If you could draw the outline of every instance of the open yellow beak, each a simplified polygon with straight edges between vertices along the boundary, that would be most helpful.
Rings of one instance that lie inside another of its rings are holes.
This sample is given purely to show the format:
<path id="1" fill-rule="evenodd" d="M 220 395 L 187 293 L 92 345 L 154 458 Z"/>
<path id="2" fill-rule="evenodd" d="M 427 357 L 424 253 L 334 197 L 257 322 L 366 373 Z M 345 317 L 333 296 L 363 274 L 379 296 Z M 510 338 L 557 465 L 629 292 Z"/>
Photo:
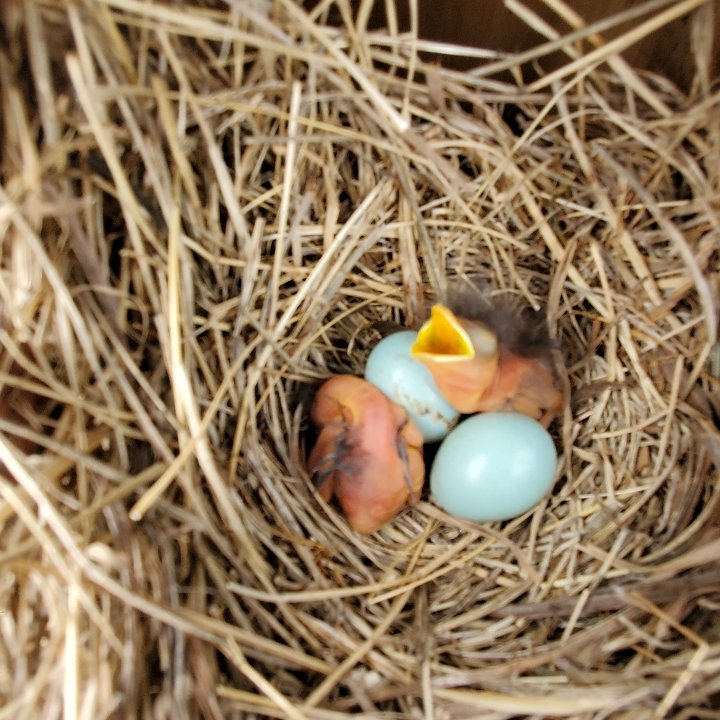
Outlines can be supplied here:
<path id="1" fill-rule="evenodd" d="M 420 328 L 415 344 L 411 347 L 411 354 L 429 369 L 440 391 L 452 406 L 461 412 L 466 413 L 474 412 L 483 394 L 496 378 L 498 365 L 498 344 L 496 335 L 481 323 L 458 318 L 449 308 L 439 304 L 432 307 L 430 319 Z"/>
<path id="2" fill-rule="evenodd" d="M 428 355 L 439 361 L 454 361 L 473 358 L 475 353 L 470 337 L 461 324 L 458 318 L 447 307 L 438 304 L 432 307 L 430 319 L 420 328 L 416 341 L 411 350 L 413 355 L 419 358 L 424 355 Z"/>

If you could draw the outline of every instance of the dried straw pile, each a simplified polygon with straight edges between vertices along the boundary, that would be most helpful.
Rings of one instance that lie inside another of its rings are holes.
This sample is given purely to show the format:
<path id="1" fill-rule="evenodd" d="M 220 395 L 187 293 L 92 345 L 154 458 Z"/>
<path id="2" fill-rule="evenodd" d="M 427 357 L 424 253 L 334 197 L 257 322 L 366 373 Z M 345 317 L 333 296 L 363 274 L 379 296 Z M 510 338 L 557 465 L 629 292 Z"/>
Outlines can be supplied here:
<path id="1" fill-rule="evenodd" d="M 703 2 L 656 2 L 612 45 L 583 25 L 557 43 L 570 57 L 561 72 L 542 75 L 543 46 L 534 54 L 541 79 L 523 83 L 519 57 L 479 56 L 480 70 L 466 74 L 441 71 L 417 54 L 425 47 L 410 36 L 365 33 L 366 2 L 353 20 L 342 1 L 307 15 L 292 2 L 195 2 L 184 7 L 145 0 L 4 0 L 3 16 L 0 226 L 1 361 L 0 454 L 0 718 L 337 718 L 716 717 L 720 696 L 719 452 L 715 290 L 720 268 L 720 97 L 705 74 L 713 6 Z M 371 537 L 352 534 L 339 514 L 316 498 L 302 463 L 301 416 L 292 400 L 301 384 L 341 369 L 360 372 L 378 319 L 416 324 L 447 285 L 471 281 L 547 308 L 550 326 L 563 345 L 574 400 L 554 428 L 563 468 L 552 495 L 532 513 L 500 526 L 456 522 L 426 500 Z M 670 19 L 695 9 L 697 79 L 688 97 L 657 77 L 637 75 L 615 53 Z"/>

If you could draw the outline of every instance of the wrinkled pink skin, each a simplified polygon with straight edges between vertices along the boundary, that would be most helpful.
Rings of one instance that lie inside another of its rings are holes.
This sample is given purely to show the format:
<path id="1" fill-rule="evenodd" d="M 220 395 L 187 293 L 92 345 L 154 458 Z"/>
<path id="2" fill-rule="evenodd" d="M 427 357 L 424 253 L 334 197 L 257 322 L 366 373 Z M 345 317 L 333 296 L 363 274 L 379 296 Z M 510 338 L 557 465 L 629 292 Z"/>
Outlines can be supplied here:
<path id="1" fill-rule="evenodd" d="M 390 520 L 407 505 L 418 499 L 424 480 L 424 463 L 422 453 L 422 436 L 403 408 L 390 400 L 379 389 L 362 379 L 347 375 L 331 377 L 318 389 L 311 412 L 312 419 L 319 429 L 318 441 L 310 453 L 308 464 L 318 486 L 318 491 L 325 500 L 336 497 L 352 528 L 361 533 L 372 533 Z"/>
<path id="2" fill-rule="evenodd" d="M 552 371 L 541 359 L 523 357 L 509 352 L 505 353 L 501 352 L 497 375 L 493 382 L 485 391 L 475 405 L 474 412 L 481 412 L 511 410 L 527 415 L 537 420 L 547 428 L 555 417 L 562 411 L 564 400 L 562 392 L 557 389 Z"/>

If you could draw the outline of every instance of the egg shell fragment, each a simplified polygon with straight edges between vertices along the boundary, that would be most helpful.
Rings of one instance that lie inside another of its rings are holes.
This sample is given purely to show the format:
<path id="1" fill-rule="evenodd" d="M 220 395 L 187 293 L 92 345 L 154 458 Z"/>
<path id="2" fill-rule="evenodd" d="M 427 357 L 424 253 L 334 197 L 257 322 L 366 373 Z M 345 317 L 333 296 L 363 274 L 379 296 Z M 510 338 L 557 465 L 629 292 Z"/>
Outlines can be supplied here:
<path id="1" fill-rule="evenodd" d="M 431 492 L 438 504 L 451 514 L 464 519 L 484 522 L 510 519 L 524 513 L 544 497 L 552 487 L 557 467 L 557 452 L 551 436 L 539 422 L 520 413 L 494 412 L 475 415 L 461 422 L 445 439 L 438 450 L 430 474 Z"/>
<path id="2" fill-rule="evenodd" d="M 430 372 L 421 362 L 412 357 L 411 348 L 417 337 L 417 333 L 413 331 L 400 331 L 387 336 L 378 343 L 369 355 L 365 370 L 365 379 L 382 391 L 386 396 L 406 409 L 410 417 L 421 432 L 425 442 L 433 442 L 443 439 L 459 419 L 459 412 L 445 400 L 440 393 Z"/>

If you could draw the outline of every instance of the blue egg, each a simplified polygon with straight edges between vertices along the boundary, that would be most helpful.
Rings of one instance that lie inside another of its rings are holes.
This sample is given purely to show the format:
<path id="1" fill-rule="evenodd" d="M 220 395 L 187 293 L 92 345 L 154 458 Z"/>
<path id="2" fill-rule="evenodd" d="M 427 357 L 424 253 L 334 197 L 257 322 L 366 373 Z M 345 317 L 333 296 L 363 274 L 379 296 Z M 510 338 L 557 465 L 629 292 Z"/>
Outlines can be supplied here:
<path id="1" fill-rule="evenodd" d="M 439 392 L 430 372 L 421 362 L 412 357 L 410 350 L 416 339 L 418 333 L 411 331 L 401 331 L 385 337 L 377 344 L 368 357 L 365 370 L 365 379 L 377 387 L 388 397 L 406 409 L 410 417 L 422 434 L 426 443 L 443 439 L 459 419 L 459 412 L 449 404 Z"/>
<path id="2" fill-rule="evenodd" d="M 443 441 L 433 462 L 430 477 L 431 491 L 438 504 L 451 514 L 464 519 L 476 521 L 494 521 L 510 519 L 525 512 L 543 498 L 552 487 L 557 467 L 557 453 L 552 439 L 547 431 L 539 422 L 523 414 L 496 412 L 475 415 L 461 422 Z"/>

